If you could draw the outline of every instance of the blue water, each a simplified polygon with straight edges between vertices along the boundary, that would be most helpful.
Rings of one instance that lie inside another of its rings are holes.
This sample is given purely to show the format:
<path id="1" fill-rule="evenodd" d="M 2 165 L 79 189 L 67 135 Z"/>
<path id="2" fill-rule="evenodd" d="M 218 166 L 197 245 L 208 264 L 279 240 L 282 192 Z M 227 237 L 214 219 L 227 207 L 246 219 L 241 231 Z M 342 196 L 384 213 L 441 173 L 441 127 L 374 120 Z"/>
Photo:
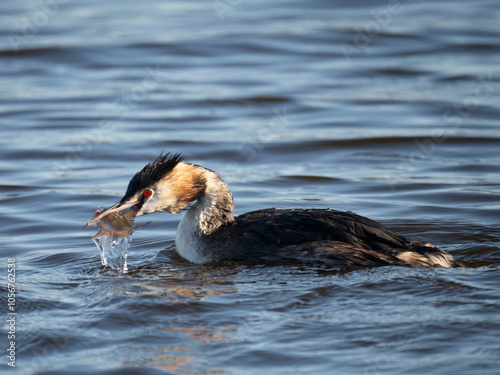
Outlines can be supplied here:
<path id="1" fill-rule="evenodd" d="M 500 269 L 499 196 L 500 166 L 500 75 L 500 8 L 497 1 L 228 1 L 134 1 L 5 0 L 0 3 L 0 215 L 1 238 L 0 311 L 2 316 L 0 373 L 13 374 L 498 374 L 500 361 Z M 95 229 L 81 229 L 99 205 L 109 206 L 121 198 L 131 177 L 162 150 L 186 154 L 187 160 L 219 172 L 233 191 L 237 214 L 261 208 L 315 207 L 348 210 L 370 217 L 411 238 L 432 242 L 466 263 L 461 269 L 407 269 L 389 267 L 348 270 L 244 264 L 193 265 L 177 257 L 174 248 L 175 229 L 182 215 L 154 214 L 136 221 L 153 223 L 135 233 L 129 250 L 127 275 L 101 266 L 99 251 L 89 240 Z M 8 259 L 15 263 L 15 369 L 8 365 Z"/>

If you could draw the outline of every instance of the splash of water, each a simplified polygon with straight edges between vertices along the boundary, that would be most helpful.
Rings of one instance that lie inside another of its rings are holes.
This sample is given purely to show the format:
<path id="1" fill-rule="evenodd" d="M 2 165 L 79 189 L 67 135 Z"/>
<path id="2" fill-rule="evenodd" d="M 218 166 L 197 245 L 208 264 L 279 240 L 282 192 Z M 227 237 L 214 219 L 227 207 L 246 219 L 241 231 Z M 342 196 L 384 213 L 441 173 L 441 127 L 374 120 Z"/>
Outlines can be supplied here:
<path id="1" fill-rule="evenodd" d="M 103 235 L 93 240 L 100 252 L 101 260 L 102 265 L 109 267 L 114 270 L 119 270 L 124 273 L 128 273 L 127 260 L 127 255 L 131 242 L 132 238 L 131 236 L 125 237 L 121 237 L 110 235 Z"/>

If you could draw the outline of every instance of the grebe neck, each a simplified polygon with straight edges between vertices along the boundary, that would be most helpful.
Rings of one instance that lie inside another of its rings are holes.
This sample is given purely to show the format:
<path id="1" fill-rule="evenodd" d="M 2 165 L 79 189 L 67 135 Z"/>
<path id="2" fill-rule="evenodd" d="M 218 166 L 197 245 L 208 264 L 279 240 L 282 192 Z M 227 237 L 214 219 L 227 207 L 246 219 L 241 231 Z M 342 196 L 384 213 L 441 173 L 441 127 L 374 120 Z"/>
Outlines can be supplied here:
<path id="1" fill-rule="evenodd" d="M 233 211 L 234 205 L 233 198 L 228 186 L 218 174 L 208 169 L 202 167 L 192 165 L 202 178 L 200 180 L 204 182 L 203 192 L 186 213 L 179 224 L 176 235 L 176 249 L 179 254 L 190 261 L 196 263 L 203 263 L 211 260 L 211 253 L 209 245 L 208 237 L 220 227 L 233 221 L 234 220 Z"/>
<path id="2" fill-rule="evenodd" d="M 205 235 L 209 235 L 222 225 L 234 220 L 233 213 L 234 204 L 233 197 L 227 185 L 224 181 L 217 173 L 202 167 L 196 166 L 204 171 L 202 172 L 205 182 L 204 194 L 194 203 L 183 220 L 187 219 L 195 219 L 198 225 L 199 231 Z"/>

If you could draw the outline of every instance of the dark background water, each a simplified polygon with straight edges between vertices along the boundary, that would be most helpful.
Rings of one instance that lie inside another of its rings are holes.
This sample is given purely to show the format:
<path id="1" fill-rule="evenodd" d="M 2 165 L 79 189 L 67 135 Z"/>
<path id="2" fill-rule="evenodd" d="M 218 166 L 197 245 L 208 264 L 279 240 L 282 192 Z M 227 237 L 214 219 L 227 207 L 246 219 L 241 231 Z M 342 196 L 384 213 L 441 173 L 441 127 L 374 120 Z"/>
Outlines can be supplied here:
<path id="1" fill-rule="evenodd" d="M 2 373 L 23 374 L 423 374 L 498 374 L 500 362 L 499 224 L 500 134 L 499 116 L 500 8 L 497 1 L 165 1 L 3 0 L 0 5 L 0 183 L 1 271 L 0 293 Z M 410 237 L 435 243 L 466 263 L 463 269 L 404 269 L 391 267 L 342 271 L 290 266 L 193 265 L 179 259 L 171 252 L 179 215 L 157 214 L 146 217 L 154 222 L 135 234 L 129 254 L 130 273 L 123 276 L 100 267 L 99 251 L 88 240 L 95 231 L 81 229 L 98 205 L 110 205 L 121 197 L 131 176 L 162 150 L 185 153 L 189 160 L 220 172 L 234 193 L 237 214 L 264 207 L 329 207 L 364 214 Z M 16 258 L 16 369 L 7 366 L 7 258 Z"/>

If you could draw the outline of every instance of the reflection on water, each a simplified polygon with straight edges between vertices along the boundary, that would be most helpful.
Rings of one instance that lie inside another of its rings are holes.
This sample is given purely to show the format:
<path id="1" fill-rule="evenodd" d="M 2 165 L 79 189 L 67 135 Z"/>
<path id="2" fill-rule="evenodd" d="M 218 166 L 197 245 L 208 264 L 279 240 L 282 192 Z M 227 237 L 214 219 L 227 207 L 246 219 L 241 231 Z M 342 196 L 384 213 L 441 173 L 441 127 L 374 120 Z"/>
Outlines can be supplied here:
<path id="1" fill-rule="evenodd" d="M 0 9 L 0 130 L 0 224 L 3 230 L 2 253 L 8 258 L 16 258 L 19 308 L 18 367 L 11 373 L 28 374 L 263 374 L 422 374 L 432 369 L 433 374 L 498 373 L 500 235 L 498 228 L 500 165 L 500 134 L 498 119 L 500 98 L 498 21 L 500 13 L 497 1 L 345 1 L 341 0 L 281 1 L 205 1 L 28 1 L 2 0 Z M 222 264 L 202 266 L 182 261 L 172 250 L 180 215 L 154 214 L 147 217 L 152 223 L 134 234 L 133 244 L 101 242 L 101 256 L 88 241 L 89 232 L 80 230 L 98 204 L 111 205 L 124 195 L 129 179 L 162 150 L 185 153 L 188 160 L 219 172 L 233 191 L 237 214 L 266 207 L 332 208 L 366 215 L 411 238 L 437 244 L 468 266 L 451 270 L 382 268 L 333 270 L 269 265 Z M 128 274 L 101 266 L 101 261 L 120 269 L 127 263 Z"/>
<path id="2" fill-rule="evenodd" d="M 190 374 L 209 373 L 223 373 L 224 369 L 217 364 L 221 361 L 230 357 L 232 343 L 242 340 L 238 332 L 246 326 L 247 320 L 232 321 L 230 317 L 221 325 L 218 318 L 211 320 L 207 318 L 211 315 L 218 316 L 220 307 L 224 306 L 216 301 L 222 301 L 228 296 L 239 294 L 230 276 L 238 271 L 233 267 L 228 267 L 199 269 L 194 267 L 190 270 L 162 269 L 150 269 L 145 271 L 132 268 L 126 277 L 132 277 L 127 284 L 121 286 L 113 292 L 142 301 L 141 309 L 146 308 L 139 319 L 147 325 L 149 319 L 157 321 L 156 315 L 167 317 L 162 325 L 155 324 L 153 330 L 163 338 L 155 341 L 147 350 L 135 351 L 133 346 L 120 348 L 128 352 L 129 360 L 124 363 L 131 365 L 139 363 L 145 366 L 164 370 L 174 373 Z M 218 347 L 220 351 L 217 359 L 212 360 L 202 354 L 214 347 Z M 215 366 L 219 368 L 206 372 L 198 370 L 200 366 Z"/>
<path id="3" fill-rule="evenodd" d="M 208 372 L 201 372 L 196 369 L 204 365 L 213 365 L 213 362 L 218 362 L 229 357 L 228 353 L 224 356 L 217 359 L 217 361 L 213 361 L 202 355 L 191 355 L 203 350 L 205 346 L 218 346 L 229 347 L 232 340 L 231 336 L 238 327 L 225 327 L 214 329 L 209 328 L 205 326 L 201 327 L 197 326 L 198 322 L 194 321 L 192 323 L 195 327 L 180 328 L 174 327 L 170 327 L 165 330 L 165 334 L 178 337 L 179 341 L 186 344 L 176 346 L 159 348 L 159 353 L 152 358 L 148 358 L 147 362 L 147 366 L 159 368 L 166 370 L 172 373 L 192 374 L 209 373 L 224 373 L 224 368 L 215 369 Z"/>

